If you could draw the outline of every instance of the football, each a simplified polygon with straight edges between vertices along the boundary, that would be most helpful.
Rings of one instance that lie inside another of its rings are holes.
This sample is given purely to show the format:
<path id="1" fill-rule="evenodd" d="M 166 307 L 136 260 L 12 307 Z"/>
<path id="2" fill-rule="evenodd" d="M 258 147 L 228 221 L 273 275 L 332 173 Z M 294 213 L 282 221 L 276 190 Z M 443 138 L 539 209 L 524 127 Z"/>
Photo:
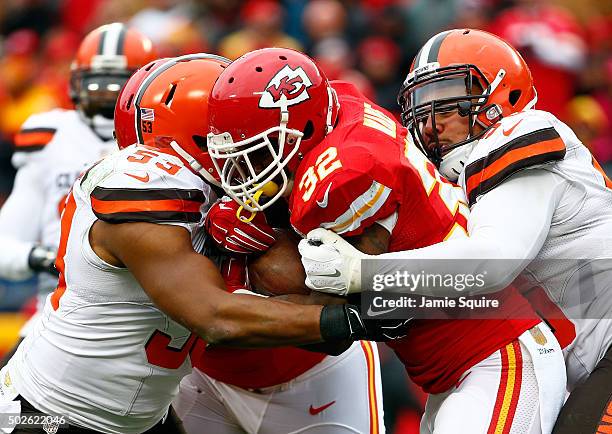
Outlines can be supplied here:
<path id="1" fill-rule="evenodd" d="M 286 230 L 275 229 L 276 235 L 276 241 L 267 252 L 253 260 L 249 260 L 248 268 L 250 284 L 256 292 L 267 295 L 310 294 L 310 289 L 305 286 L 305 274 L 297 247 L 300 238 L 293 232 Z"/>

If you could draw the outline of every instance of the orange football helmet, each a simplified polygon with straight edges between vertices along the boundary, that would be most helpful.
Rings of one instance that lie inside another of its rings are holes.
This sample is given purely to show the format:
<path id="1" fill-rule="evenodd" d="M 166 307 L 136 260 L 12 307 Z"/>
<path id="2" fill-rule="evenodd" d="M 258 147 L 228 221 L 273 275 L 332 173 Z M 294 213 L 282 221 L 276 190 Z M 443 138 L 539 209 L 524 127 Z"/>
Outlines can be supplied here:
<path id="1" fill-rule="evenodd" d="M 96 119 L 103 123 L 103 119 L 112 120 L 116 100 L 123 85 L 136 69 L 156 59 L 157 55 L 151 40 L 136 30 L 127 28 L 123 23 L 112 23 L 97 28 L 86 35 L 80 45 L 75 58 L 71 66 L 70 89 L 70 96 L 78 111 L 81 112 L 92 128 L 96 131 Z"/>
<path id="2" fill-rule="evenodd" d="M 521 55 L 509 44 L 497 36 L 480 30 L 466 29 L 455 29 L 442 32 L 429 39 L 415 57 L 409 73 L 399 92 L 398 99 L 402 112 L 402 122 L 410 131 L 416 142 L 435 164 L 439 165 L 451 150 L 479 139 L 490 128 L 503 117 L 533 107 L 538 99 L 530 70 Z M 440 145 L 435 126 L 435 114 L 457 111 L 462 117 L 468 117 L 469 133 L 465 140 L 456 143 Z M 425 146 L 422 133 L 423 126 L 431 116 L 435 138 L 433 145 Z M 475 132 L 473 128 L 477 122 L 485 131 Z"/>
<path id="3" fill-rule="evenodd" d="M 148 77 L 158 68 L 167 62 L 173 60 L 170 58 L 161 58 L 151 62 L 137 70 L 128 80 L 122 88 L 116 102 L 114 114 L 114 137 L 120 150 L 132 145 L 138 143 L 135 120 L 136 120 L 136 111 L 133 102 L 139 88 L 147 77 Z"/>
<path id="4" fill-rule="evenodd" d="M 208 132 L 208 101 L 209 95 L 217 78 L 230 63 L 228 59 L 214 55 L 202 53 L 155 61 L 135 73 L 126 84 L 118 100 L 115 125 L 118 144 L 121 148 L 137 143 L 177 156 L 190 168 L 211 184 L 220 185 L 219 178 L 208 154 L 206 143 L 206 136 Z"/>

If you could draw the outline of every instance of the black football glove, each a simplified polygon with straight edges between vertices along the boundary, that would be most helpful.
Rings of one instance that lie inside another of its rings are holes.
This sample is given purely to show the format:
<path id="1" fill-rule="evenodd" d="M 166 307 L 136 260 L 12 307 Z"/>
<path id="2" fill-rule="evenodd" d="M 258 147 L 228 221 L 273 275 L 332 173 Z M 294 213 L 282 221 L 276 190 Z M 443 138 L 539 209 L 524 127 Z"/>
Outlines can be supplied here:
<path id="1" fill-rule="evenodd" d="M 328 342 L 332 342 L 344 340 L 368 340 L 373 341 L 384 342 L 405 338 L 411 319 L 370 319 L 362 318 L 360 314 L 360 309 L 357 305 L 344 304 L 342 305 L 325 305 L 321 313 L 320 326 L 323 339 Z"/>
<path id="2" fill-rule="evenodd" d="M 57 250 L 53 248 L 37 245 L 35 245 L 29 253 L 28 261 L 28 265 L 33 272 L 46 272 L 59 277 L 59 273 L 55 267 L 55 262 L 57 254 Z"/>
<path id="3" fill-rule="evenodd" d="M 384 342 L 401 339 L 407 336 L 409 327 L 412 320 L 412 318 L 402 319 L 383 319 L 361 318 L 367 331 L 367 337 L 363 339 L 380 342 Z M 348 295 L 348 302 L 357 307 L 361 310 L 361 294 L 357 293 Z"/>

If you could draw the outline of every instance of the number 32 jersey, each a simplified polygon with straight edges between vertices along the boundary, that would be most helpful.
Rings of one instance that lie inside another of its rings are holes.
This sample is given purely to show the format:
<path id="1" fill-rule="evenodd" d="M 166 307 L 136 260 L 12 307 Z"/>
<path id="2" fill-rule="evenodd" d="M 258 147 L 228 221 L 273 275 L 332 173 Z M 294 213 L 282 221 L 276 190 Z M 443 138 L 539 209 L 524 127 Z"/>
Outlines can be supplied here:
<path id="1" fill-rule="evenodd" d="M 191 172 L 175 157 L 133 146 L 105 158 L 89 169 L 75 184 L 62 215 L 62 231 L 57 264 L 60 274 L 57 290 L 47 298 L 42 318 L 26 338 L 8 365 L 9 373 L 17 391 L 41 411 L 54 414 L 69 414 L 79 425 L 105 433 L 141 433 L 155 425 L 164 415 L 178 390 L 180 379 L 192 370 L 188 354 L 195 341 L 195 335 L 171 319 L 156 307 L 130 272 L 104 262 L 93 251 L 88 238 L 90 228 L 97 219 L 111 223 L 138 222 L 177 225 L 185 228 L 191 233 L 194 249 L 200 250 L 203 239 L 200 222 L 210 198 L 210 189 L 202 180 Z"/>
<path id="2" fill-rule="evenodd" d="M 338 124 L 326 139 L 309 152 L 299 166 L 290 199 L 291 221 L 296 230 L 304 234 L 317 227 L 327 228 L 345 237 L 358 235 L 377 221 L 391 232 L 388 251 L 410 250 L 431 245 L 450 238 L 467 236 L 465 230 L 469 211 L 461 189 L 440 177 L 436 169 L 406 136 L 407 132 L 383 109 L 373 105 L 352 86 L 342 82 L 333 82 L 342 108 Z M 499 293 L 500 308 L 495 319 L 445 320 L 414 320 L 406 337 L 389 343 L 405 366 L 412 379 L 428 393 L 440 393 L 452 387 L 467 369 L 516 338 L 539 322 L 529 304 L 511 287 Z"/>

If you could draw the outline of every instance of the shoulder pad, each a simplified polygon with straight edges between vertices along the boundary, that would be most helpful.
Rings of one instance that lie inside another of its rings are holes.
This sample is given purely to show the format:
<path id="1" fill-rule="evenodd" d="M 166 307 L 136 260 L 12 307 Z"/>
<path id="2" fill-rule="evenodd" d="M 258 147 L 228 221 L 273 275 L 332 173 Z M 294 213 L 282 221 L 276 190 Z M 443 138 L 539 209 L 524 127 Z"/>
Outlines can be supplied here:
<path id="1" fill-rule="evenodd" d="M 15 146 L 15 152 L 34 152 L 43 149 L 53 138 L 56 132 L 60 127 L 62 122 L 70 115 L 71 111 L 58 109 L 32 115 L 25 121 L 20 130 L 16 135 L 14 140 Z"/>
<path id="2" fill-rule="evenodd" d="M 378 181 L 371 173 L 349 169 L 342 169 L 333 172 L 318 183 L 313 190 L 295 187 L 291 199 L 291 223 L 298 232 L 305 234 L 316 227 L 323 227 L 345 236 L 357 235 L 376 221 L 389 216 L 397 206 L 397 201 L 390 187 Z"/>
<path id="3" fill-rule="evenodd" d="M 465 188 L 470 207 L 476 202 L 477 197 L 491 190 L 513 174 L 521 170 L 538 167 L 550 163 L 561 160 L 565 157 L 566 145 L 551 121 L 548 113 L 535 110 L 526 110 L 503 119 L 480 139 L 471 153 L 461 181 Z"/>
<path id="4" fill-rule="evenodd" d="M 203 216 L 202 211 L 210 196 L 210 188 L 205 182 L 184 167 L 180 161 L 174 157 L 164 155 L 140 164 L 127 161 L 133 152 L 125 152 L 116 153 L 93 166 L 84 174 L 80 182 L 83 189 L 90 194 L 92 209 L 97 218 L 110 223 L 143 222 L 187 224 L 200 222 Z"/>
<path id="5" fill-rule="evenodd" d="M 73 111 L 60 109 L 55 109 L 50 111 L 31 115 L 23 124 L 20 130 L 15 136 L 13 141 L 14 145 L 12 160 L 13 166 L 18 169 L 31 161 L 34 155 L 38 155 L 39 151 L 43 151 L 53 139 L 60 128 L 62 123 L 67 121 Z"/>

